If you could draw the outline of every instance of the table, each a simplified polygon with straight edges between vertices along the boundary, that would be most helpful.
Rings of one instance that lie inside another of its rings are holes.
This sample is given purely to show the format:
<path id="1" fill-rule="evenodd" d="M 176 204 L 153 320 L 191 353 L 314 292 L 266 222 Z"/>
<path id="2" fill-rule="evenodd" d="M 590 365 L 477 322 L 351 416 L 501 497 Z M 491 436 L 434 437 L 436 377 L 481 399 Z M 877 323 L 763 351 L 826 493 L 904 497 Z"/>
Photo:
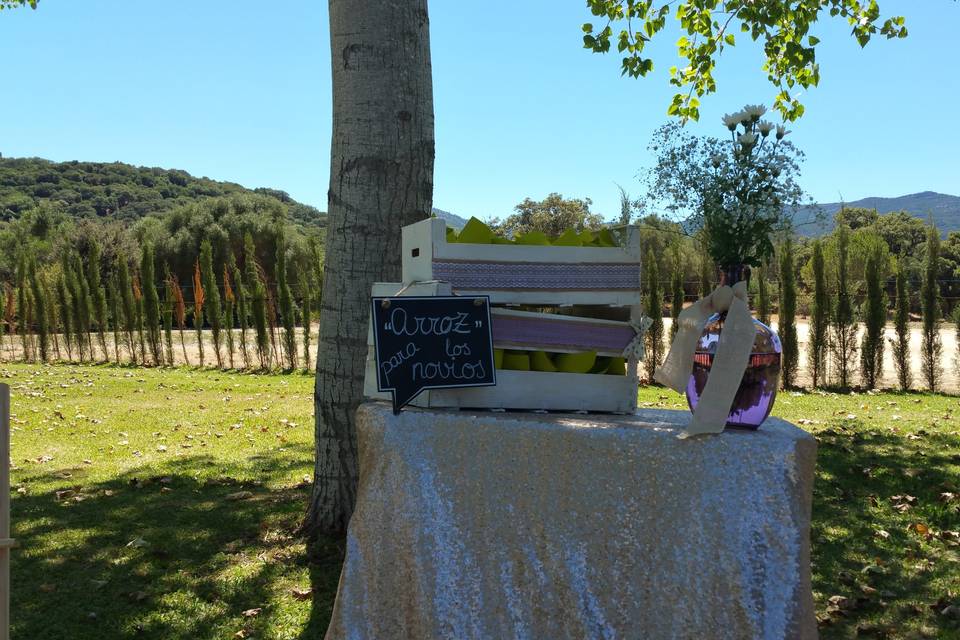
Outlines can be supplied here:
<path id="1" fill-rule="evenodd" d="M 349 526 L 346 557 L 327 640 L 352 639 L 665 638 L 816 638 L 810 579 L 809 530 L 816 444 L 811 436 L 783 420 L 770 419 L 756 432 L 728 430 L 720 435 L 681 440 L 677 436 L 691 416 L 682 411 L 642 410 L 633 416 L 480 412 L 408 409 L 395 417 L 387 403 L 371 402 L 359 408 L 360 478 L 357 507 Z"/>

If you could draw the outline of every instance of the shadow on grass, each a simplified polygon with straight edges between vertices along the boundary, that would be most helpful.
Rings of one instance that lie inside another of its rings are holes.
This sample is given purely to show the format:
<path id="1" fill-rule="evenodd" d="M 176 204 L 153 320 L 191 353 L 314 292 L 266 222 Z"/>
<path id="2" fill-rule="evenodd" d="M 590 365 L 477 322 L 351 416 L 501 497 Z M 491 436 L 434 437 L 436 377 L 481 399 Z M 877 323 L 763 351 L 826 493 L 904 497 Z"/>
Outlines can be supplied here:
<path id="1" fill-rule="evenodd" d="M 944 493 L 960 493 L 957 464 L 960 459 L 960 439 L 952 432 L 878 430 L 861 420 L 842 420 L 817 434 L 819 445 L 813 509 L 812 543 L 815 592 L 819 594 L 817 606 L 823 638 L 842 638 L 858 636 L 907 637 L 909 630 L 924 630 L 920 637 L 955 637 L 958 617 L 940 613 L 949 605 L 960 588 L 960 564 L 955 550 L 960 542 L 952 533 L 960 528 L 958 509 Z M 831 596 L 847 598 L 829 603 Z"/>
<path id="2" fill-rule="evenodd" d="M 20 476 L 23 486 L 57 479 L 54 491 L 14 496 L 13 505 L 14 534 L 21 546 L 13 556 L 12 637 L 32 640 L 130 638 L 197 639 L 232 638 L 241 630 L 256 638 L 323 638 L 339 578 L 342 549 L 338 541 L 320 539 L 308 554 L 304 540 L 295 533 L 309 495 L 309 486 L 293 486 L 271 491 L 257 482 L 242 482 L 229 477 L 208 478 L 217 461 L 204 455 L 178 458 L 94 484 L 85 483 L 83 469 Z M 261 607 L 259 614 L 246 616 L 242 612 Z M 313 589 L 298 598 L 293 589 Z"/>

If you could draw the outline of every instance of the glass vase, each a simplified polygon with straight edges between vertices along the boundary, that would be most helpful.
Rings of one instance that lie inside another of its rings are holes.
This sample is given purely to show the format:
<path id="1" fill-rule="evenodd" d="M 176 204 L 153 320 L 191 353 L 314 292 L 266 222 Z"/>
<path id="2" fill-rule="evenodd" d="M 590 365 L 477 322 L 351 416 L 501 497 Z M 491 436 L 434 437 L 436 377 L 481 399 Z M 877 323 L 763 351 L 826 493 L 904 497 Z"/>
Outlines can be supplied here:
<path id="1" fill-rule="evenodd" d="M 779 337 L 771 328 L 753 318 L 756 334 L 750 358 L 739 388 L 736 394 L 726 423 L 728 427 L 757 429 L 769 415 L 774 405 L 779 383 L 782 348 Z M 686 395 L 691 412 L 695 410 L 706 385 L 726 318 L 726 313 L 718 313 L 709 318 L 698 342 L 694 357 L 692 373 L 687 385 Z M 733 285 L 742 280 L 749 283 L 750 269 L 745 265 L 737 265 L 721 270 L 721 284 Z"/>

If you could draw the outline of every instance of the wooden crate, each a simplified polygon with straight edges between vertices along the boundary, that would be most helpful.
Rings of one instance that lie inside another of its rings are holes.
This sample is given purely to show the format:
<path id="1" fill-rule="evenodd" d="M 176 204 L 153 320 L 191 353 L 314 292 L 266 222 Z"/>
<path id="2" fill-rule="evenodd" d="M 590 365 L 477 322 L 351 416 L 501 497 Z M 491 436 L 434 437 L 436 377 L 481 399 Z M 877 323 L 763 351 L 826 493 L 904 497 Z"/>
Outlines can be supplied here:
<path id="1" fill-rule="evenodd" d="M 638 228 L 626 227 L 619 247 L 580 247 L 447 243 L 445 221 L 432 218 L 403 228 L 402 283 L 376 283 L 373 288 L 372 296 L 488 295 L 494 305 L 564 308 L 576 305 L 595 305 L 630 308 L 631 322 L 641 322 L 641 255 Z M 480 408 L 633 413 L 636 408 L 639 363 L 632 357 L 627 360 L 627 375 L 581 374 L 497 369 L 497 386 L 487 387 L 425 390 L 410 404 L 433 408 Z M 526 311 L 495 306 L 492 310 L 494 348 L 556 352 L 596 351 L 599 356 L 619 356 L 635 334 L 629 323 L 593 318 Z M 389 400 L 390 394 L 377 392 L 372 326 L 367 340 L 370 347 L 366 366 L 365 395 Z"/>
<path id="2" fill-rule="evenodd" d="M 402 232 L 402 278 L 405 283 L 437 280 L 451 283 L 454 291 L 463 295 L 489 295 L 493 304 L 550 305 L 582 305 L 637 306 L 641 305 L 640 290 L 641 254 L 638 228 L 626 227 L 622 247 L 584 247 L 451 243 L 446 241 L 446 223 L 441 219 L 434 218 L 406 226 Z"/>

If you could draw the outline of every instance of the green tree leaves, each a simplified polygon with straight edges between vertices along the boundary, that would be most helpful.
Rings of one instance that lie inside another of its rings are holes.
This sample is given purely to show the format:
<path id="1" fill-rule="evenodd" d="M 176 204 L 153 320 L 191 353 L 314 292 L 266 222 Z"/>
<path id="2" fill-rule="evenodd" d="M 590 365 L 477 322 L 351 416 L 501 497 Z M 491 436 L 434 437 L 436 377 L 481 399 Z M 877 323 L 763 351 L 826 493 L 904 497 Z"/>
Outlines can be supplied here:
<path id="1" fill-rule="evenodd" d="M 699 98 L 717 91 L 713 73 L 716 63 L 726 46 L 735 46 L 737 30 L 750 36 L 753 41 L 762 42 L 765 58 L 763 68 L 769 80 L 778 89 L 773 106 L 788 121 L 803 116 L 804 108 L 793 91 L 797 87 L 805 89 L 819 84 L 820 72 L 816 59 L 816 48 L 820 40 L 808 32 L 822 18 L 844 19 L 851 27 L 851 34 L 862 47 L 874 37 L 903 38 L 908 34 L 903 16 L 882 18 L 877 0 L 689 0 L 666 2 L 662 0 L 587 0 L 586 4 L 593 15 L 604 20 L 602 24 L 587 23 L 582 26 L 584 47 L 596 53 L 608 53 L 614 39 L 621 57 L 621 74 L 635 78 L 647 76 L 654 67 L 652 58 L 643 56 L 646 47 L 666 26 L 672 7 L 676 5 L 673 17 L 684 34 L 677 42 L 677 54 L 687 62 L 686 66 L 670 68 L 670 83 L 679 89 L 668 108 L 668 114 L 683 119 L 699 119 Z"/>

